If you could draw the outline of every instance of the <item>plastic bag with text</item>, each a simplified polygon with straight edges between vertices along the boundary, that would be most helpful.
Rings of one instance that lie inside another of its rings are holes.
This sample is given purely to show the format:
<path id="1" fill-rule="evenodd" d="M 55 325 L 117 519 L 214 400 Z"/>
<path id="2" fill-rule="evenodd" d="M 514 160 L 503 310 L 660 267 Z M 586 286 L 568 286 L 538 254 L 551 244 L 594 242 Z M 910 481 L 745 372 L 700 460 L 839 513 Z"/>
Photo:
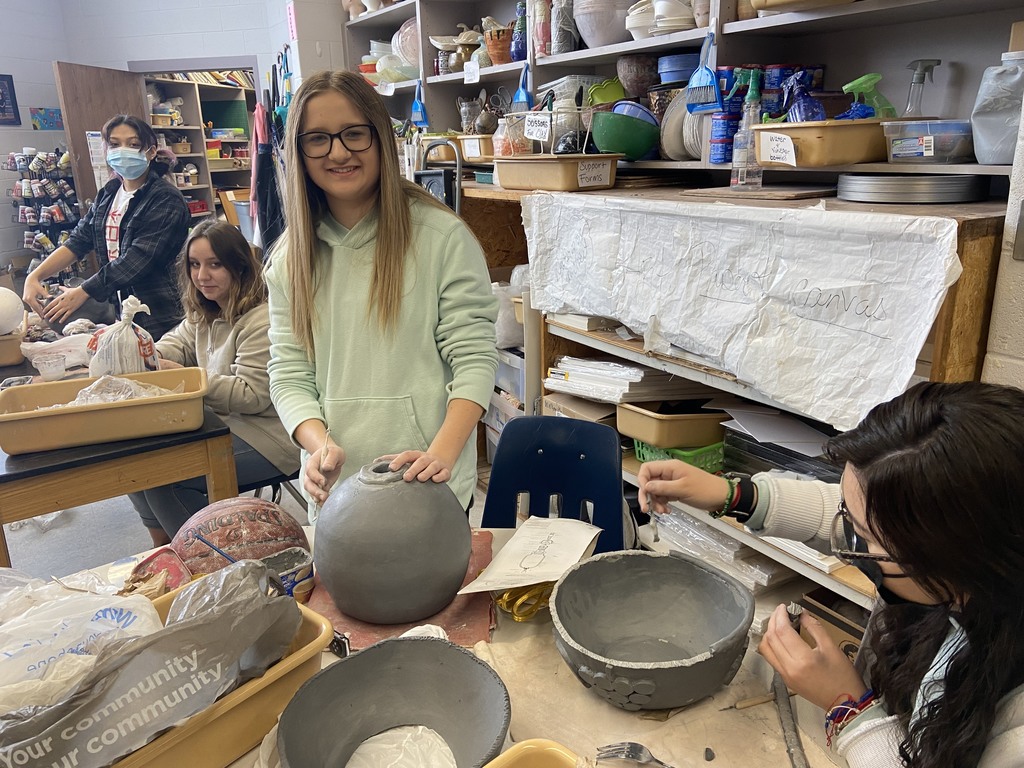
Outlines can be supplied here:
<path id="1" fill-rule="evenodd" d="M 299 627 L 301 616 L 294 598 L 268 590 L 271 574 L 264 564 L 254 561 L 240 561 L 186 586 L 171 606 L 164 629 L 150 635 L 105 645 L 92 672 L 57 705 L 0 714 L 0 766 L 55 765 L 101 768 L 140 748 L 167 729 L 206 708 L 219 697 L 262 673 L 286 652 Z"/>
<path id="2" fill-rule="evenodd" d="M 148 307 L 135 296 L 129 296 L 122 304 L 122 318 L 114 324 L 97 330 L 88 341 L 88 348 L 95 353 L 89 364 L 90 377 L 97 377 L 107 374 L 117 375 L 159 370 L 159 363 L 152 336 L 144 329 L 132 322 L 137 312 L 151 313 Z"/>

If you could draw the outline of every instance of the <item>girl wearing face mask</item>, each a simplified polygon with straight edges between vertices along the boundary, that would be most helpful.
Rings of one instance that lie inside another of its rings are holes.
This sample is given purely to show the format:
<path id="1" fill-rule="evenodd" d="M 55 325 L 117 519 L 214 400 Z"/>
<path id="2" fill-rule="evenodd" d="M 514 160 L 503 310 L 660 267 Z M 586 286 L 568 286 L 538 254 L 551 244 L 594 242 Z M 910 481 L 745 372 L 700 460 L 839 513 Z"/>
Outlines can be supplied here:
<path id="1" fill-rule="evenodd" d="M 752 533 L 800 540 L 861 569 L 876 586 L 879 597 L 856 663 L 851 663 L 814 618 L 802 613 L 801 623 L 817 644 L 813 650 L 791 626 L 784 606 L 777 607 L 758 649 L 791 689 L 828 712 L 826 736 L 851 768 L 906 766 L 920 768 L 1024 766 L 1024 599 L 1018 586 L 1024 569 L 1024 471 L 1024 390 L 973 382 L 955 384 L 925 383 L 872 410 L 857 428 L 830 439 L 825 453 L 844 469 L 840 485 L 777 478 L 766 472 L 737 482 L 676 461 L 649 462 L 641 467 L 639 479 L 641 506 L 666 513 L 669 498 L 742 520 Z"/>
<path id="2" fill-rule="evenodd" d="M 51 254 L 27 277 L 23 294 L 24 301 L 48 321 L 64 324 L 90 297 L 101 302 L 116 302 L 119 297 L 134 295 L 149 307 L 150 314 L 138 313 L 134 320 L 156 339 L 183 319 L 174 265 L 188 231 L 191 215 L 180 192 L 163 178 L 175 161 L 170 153 L 157 154 L 155 133 L 150 125 L 134 116 L 118 114 L 103 125 L 102 134 L 107 150 L 107 163 L 116 176 L 98 192 L 95 203 L 71 233 L 70 239 Z M 44 307 L 40 301 L 48 295 L 43 281 L 57 274 L 94 249 L 100 269 L 80 286 L 65 290 Z"/>

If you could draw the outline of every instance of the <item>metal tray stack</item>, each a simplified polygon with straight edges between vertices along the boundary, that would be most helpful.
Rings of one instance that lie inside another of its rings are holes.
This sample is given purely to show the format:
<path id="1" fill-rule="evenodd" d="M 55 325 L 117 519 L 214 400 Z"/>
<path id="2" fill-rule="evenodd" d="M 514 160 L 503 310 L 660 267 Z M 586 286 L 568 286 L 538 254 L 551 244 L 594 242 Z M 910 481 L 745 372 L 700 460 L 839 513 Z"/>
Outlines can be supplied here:
<path id="1" fill-rule="evenodd" d="M 989 179 L 985 176 L 967 175 L 924 174 L 920 175 L 859 174 L 839 174 L 837 196 L 841 200 L 870 203 L 913 203 L 932 204 L 982 201 L 989 197 Z"/>

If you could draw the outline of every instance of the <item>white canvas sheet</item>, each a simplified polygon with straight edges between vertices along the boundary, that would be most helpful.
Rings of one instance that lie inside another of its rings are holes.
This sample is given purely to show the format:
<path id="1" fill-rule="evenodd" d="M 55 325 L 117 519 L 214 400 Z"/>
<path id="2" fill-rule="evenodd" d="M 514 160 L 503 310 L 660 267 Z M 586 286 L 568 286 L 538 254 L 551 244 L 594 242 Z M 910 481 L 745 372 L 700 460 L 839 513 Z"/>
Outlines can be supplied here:
<path id="1" fill-rule="evenodd" d="M 852 428 L 874 405 L 905 391 L 913 375 L 915 362 L 947 290 L 961 273 L 956 247 L 957 224 L 952 219 L 805 209 L 775 209 L 716 204 L 684 203 L 561 193 L 539 193 L 522 198 L 523 218 L 528 241 L 533 307 L 546 311 L 611 316 L 645 338 L 647 350 L 669 353 L 671 344 L 698 355 L 781 404 L 842 429 Z"/>

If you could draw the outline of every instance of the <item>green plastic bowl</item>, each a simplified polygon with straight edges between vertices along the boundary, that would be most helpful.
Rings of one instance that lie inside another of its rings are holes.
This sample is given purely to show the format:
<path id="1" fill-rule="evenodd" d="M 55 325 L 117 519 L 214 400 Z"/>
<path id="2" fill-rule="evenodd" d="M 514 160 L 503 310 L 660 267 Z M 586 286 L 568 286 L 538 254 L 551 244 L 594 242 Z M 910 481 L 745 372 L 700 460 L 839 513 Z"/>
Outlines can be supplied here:
<path id="1" fill-rule="evenodd" d="M 593 113 L 592 130 L 594 141 L 600 151 L 625 154 L 627 160 L 634 161 L 646 156 L 658 143 L 660 136 L 660 128 L 641 119 L 618 113 L 601 111 Z"/>

